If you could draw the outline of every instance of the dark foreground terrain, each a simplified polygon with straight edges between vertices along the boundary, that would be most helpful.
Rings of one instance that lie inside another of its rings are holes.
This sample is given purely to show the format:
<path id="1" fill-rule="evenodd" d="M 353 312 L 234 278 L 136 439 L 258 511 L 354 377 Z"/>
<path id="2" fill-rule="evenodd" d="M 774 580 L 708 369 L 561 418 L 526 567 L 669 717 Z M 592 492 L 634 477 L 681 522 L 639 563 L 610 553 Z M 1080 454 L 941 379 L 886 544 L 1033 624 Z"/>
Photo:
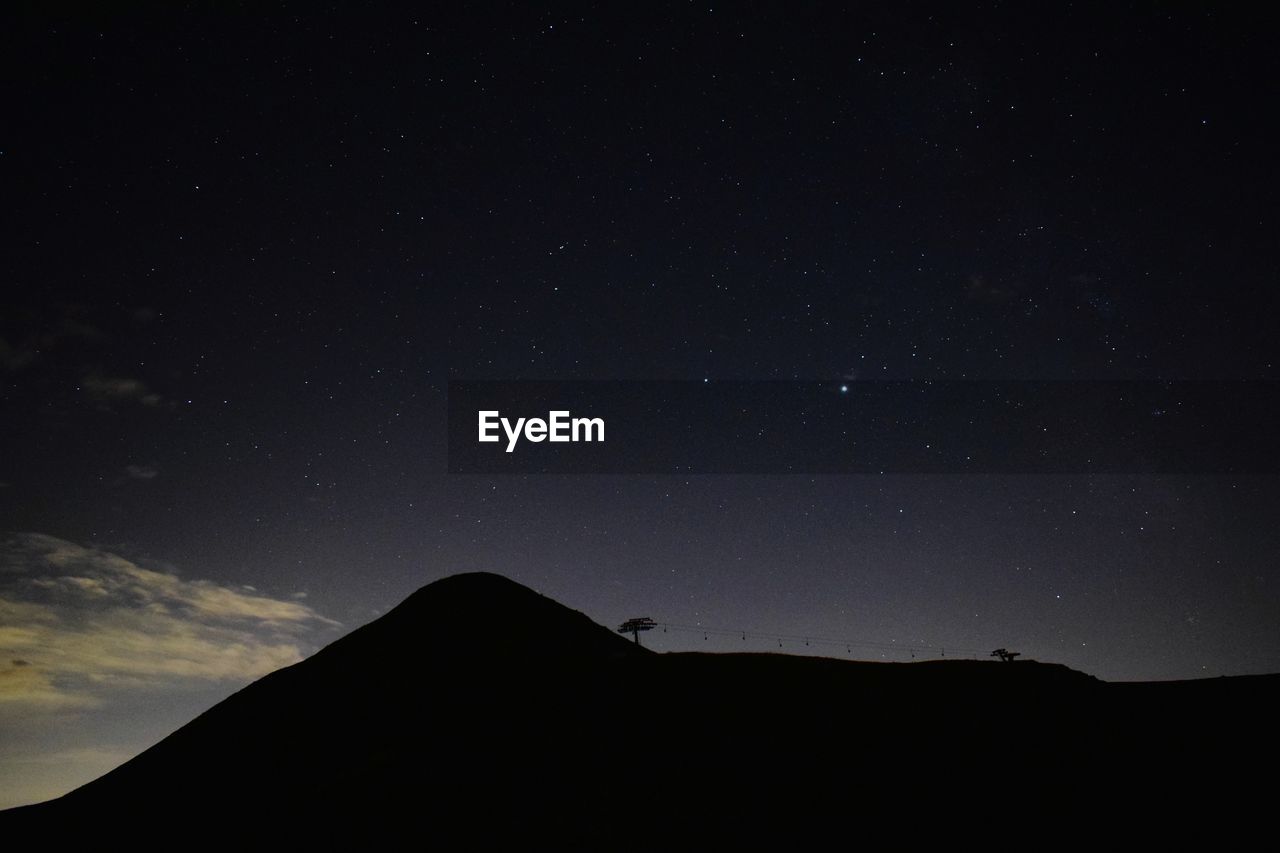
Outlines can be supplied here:
<path id="1" fill-rule="evenodd" d="M 53 802 L 0 813 L 0 832 L 180 847 L 193 839 L 253 847 L 271 837 L 338 844 L 353 831 L 438 847 L 550 841 L 591 850 L 679 845 L 693 838 L 788 834 L 800 850 L 815 831 L 844 848 L 887 836 L 906 847 L 929 839 L 1042 848 L 1073 838 L 1178 837 L 1212 827 L 1216 838 L 1266 816 L 1275 794 L 1280 676 L 1259 676 L 1158 684 L 1110 684 L 1054 664 L 960 661 L 886 665 L 778 655 L 654 654 L 551 600 L 497 575 L 469 573 L 422 588 L 393 611 L 304 661 L 253 683 L 115 771 Z"/>

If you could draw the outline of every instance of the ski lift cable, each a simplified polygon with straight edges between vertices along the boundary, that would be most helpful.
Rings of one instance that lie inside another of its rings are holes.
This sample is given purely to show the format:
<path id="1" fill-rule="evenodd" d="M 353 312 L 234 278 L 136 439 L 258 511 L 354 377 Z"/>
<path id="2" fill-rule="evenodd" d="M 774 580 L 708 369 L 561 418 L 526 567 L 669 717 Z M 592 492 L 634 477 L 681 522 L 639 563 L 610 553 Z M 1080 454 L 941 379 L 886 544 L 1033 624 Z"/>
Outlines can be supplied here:
<path id="1" fill-rule="evenodd" d="M 899 643 L 865 640 L 852 640 L 821 636 L 780 634 L 663 622 L 656 622 L 665 632 L 674 631 L 702 633 L 705 639 L 711 636 L 737 638 L 744 641 L 750 639 L 784 643 L 788 641 L 812 646 L 816 645 L 847 648 L 855 647 L 905 653 L 936 653 L 946 657 L 948 651 L 953 655 L 986 655 L 985 650 L 949 645 L 932 645 L 913 643 Z"/>

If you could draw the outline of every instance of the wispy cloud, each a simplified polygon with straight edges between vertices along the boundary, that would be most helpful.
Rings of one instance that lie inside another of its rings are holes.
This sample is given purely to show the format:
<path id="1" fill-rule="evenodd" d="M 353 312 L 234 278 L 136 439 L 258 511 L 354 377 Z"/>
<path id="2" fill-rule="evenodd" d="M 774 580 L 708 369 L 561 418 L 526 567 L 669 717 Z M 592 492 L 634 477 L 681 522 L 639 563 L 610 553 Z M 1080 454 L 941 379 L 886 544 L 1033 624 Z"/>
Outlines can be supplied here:
<path id="1" fill-rule="evenodd" d="M 98 373 L 90 373 L 81 380 L 80 389 L 93 400 L 101 404 L 116 402 L 135 402 L 148 407 L 159 407 L 163 402 L 161 395 L 153 391 L 140 379 L 123 376 L 109 376 Z"/>
<path id="2" fill-rule="evenodd" d="M 10 344 L 4 337 L 0 336 L 0 369 L 10 372 L 16 372 L 26 367 L 36 360 L 37 353 L 34 349 L 23 344 Z"/>
<path id="3" fill-rule="evenodd" d="M 99 701 L 90 694 L 66 689 L 55 685 L 49 673 L 34 666 L 28 661 L 21 659 L 13 659 L 0 666 L 0 707 L 11 704 L 25 706 L 23 710 L 41 712 L 79 710 L 98 706 Z"/>
<path id="4" fill-rule="evenodd" d="M 101 330 L 86 320 L 90 310 L 85 305 L 62 305 L 57 310 L 56 315 L 26 326 L 25 330 L 19 330 L 16 336 L 0 337 L 0 369 L 12 373 L 22 370 L 36 363 L 51 351 L 62 348 L 67 342 L 76 340 L 94 342 L 100 342 L 105 336 Z"/>
<path id="5" fill-rule="evenodd" d="M 32 712 L 82 709 L 108 702 L 114 688 L 174 688 L 190 682 L 245 682 L 300 660 L 316 630 L 338 625 L 295 599 L 275 598 L 244 587 L 233 587 L 149 569 L 113 553 L 41 534 L 25 533 L 0 539 L 0 709 L 21 706 Z"/>

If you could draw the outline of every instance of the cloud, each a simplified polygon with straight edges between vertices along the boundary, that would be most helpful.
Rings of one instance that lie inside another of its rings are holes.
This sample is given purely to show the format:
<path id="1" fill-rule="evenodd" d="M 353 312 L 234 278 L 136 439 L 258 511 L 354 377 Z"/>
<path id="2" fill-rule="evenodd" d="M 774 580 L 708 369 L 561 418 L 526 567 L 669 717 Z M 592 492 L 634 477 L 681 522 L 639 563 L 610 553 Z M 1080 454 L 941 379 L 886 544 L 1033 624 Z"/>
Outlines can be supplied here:
<path id="1" fill-rule="evenodd" d="M 126 474 L 130 479 L 141 480 L 150 480 L 155 478 L 160 474 L 156 467 L 149 465 L 141 465 L 131 464 L 126 466 Z"/>
<path id="2" fill-rule="evenodd" d="M 145 568 L 119 555 L 41 534 L 23 533 L 0 539 L 0 662 L 0 710 L 22 707 L 29 712 L 63 712 L 91 708 L 111 701 L 116 689 L 178 689 L 197 683 L 243 683 L 300 660 L 316 632 L 330 632 L 339 625 L 296 600 L 275 598 L 244 587 L 232 587 Z"/>
<path id="3" fill-rule="evenodd" d="M 10 704 L 23 706 L 24 712 L 77 710 L 96 707 L 100 704 L 96 698 L 86 692 L 69 690 L 55 685 L 49 674 L 35 667 L 28 662 L 19 659 L 0 666 L 0 709 Z"/>
<path id="4" fill-rule="evenodd" d="M 104 333 L 85 319 L 89 313 L 88 307 L 81 305 L 63 305 L 58 308 L 56 316 L 42 319 L 30 318 L 18 322 L 24 329 L 10 330 L 18 333 L 7 338 L 0 335 L 0 369 L 12 374 L 29 367 L 53 350 L 61 348 L 69 341 L 79 341 L 99 342 L 106 337 Z"/>
<path id="5" fill-rule="evenodd" d="M 974 273 L 969 276 L 966 291 L 967 298 L 971 301 L 992 305 L 1003 305 L 1011 303 L 1017 299 L 1020 288 L 1018 283 L 980 273 Z"/>
<path id="6" fill-rule="evenodd" d="M 4 338 L 0 336 L 0 367 L 9 372 L 16 372 L 30 365 L 36 358 L 37 354 L 35 350 L 24 344 L 15 345 L 11 344 Z"/>
<path id="7" fill-rule="evenodd" d="M 163 399 L 158 393 L 152 392 L 143 381 L 135 378 L 119 376 L 105 376 L 99 373 L 91 373 L 83 378 L 80 384 L 81 389 L 92 399 L 100 403 L 123 402 L 136 402 L 147 407 L 156 407 L 162 405 Z"/>

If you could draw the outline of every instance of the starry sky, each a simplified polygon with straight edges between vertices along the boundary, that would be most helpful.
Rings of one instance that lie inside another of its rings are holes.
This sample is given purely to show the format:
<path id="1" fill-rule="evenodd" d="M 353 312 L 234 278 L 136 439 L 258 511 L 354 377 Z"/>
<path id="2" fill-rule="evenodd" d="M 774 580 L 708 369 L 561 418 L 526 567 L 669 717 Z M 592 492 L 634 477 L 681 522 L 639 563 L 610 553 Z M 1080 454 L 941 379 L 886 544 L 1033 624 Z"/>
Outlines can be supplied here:
<path id="1" fill-rule="evenodd" d="M 0 135 L 4 248 L 0 271 L 0 807 L 55 796 L 132 756 L 229 693 L 383 613 L 421 585 L 458 571 L 497 570 L 610 625 L 639 614 L 679 625 L 869 641 L 845 657 L 910 659 L 892 648 L 1013 649 L 1110 679 L 1184 678 L 1280 670 L 1277 481 L 1265 475 L 471 475 L 446 473 L 446 386 L 450 380 L 1273 380 L 1277 378 L 1273 125 L 1279 75 L 1262 11 L 1155 4 L 881 4 L 851 11 L 809 4 L 492 5 L 195 4 L 83 9 L 18 4 L 2 13 L 0 51 L 10 85 Z M 777 642 L 676 630 L 644 638 L 657 649 L 776 650 Z"/>

